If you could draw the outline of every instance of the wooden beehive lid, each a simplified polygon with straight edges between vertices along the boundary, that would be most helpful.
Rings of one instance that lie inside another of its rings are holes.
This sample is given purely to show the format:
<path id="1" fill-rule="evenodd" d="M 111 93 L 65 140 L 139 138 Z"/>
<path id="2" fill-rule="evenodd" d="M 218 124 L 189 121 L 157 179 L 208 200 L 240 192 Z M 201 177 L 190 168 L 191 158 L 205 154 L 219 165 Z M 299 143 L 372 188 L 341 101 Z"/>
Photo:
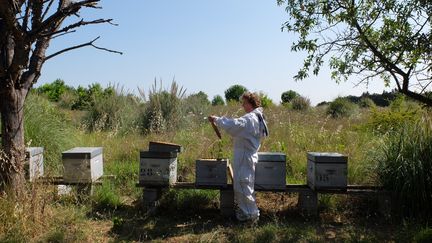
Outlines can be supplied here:
<path id="1" fill-rule="evenodd" d="M 26 149 L 26 153 L 28 157 L 32 157 L 43 153 L 44 150 L 43 147 L 27 147 Z"/>
<path id="2" fill-rule="evenodd" d="M 276 152 L 259 152 L 258 155 L 258 161 L 261 162 L 286 162 L 286 156 L 284 153 Z"/>
<path id="3" fill-rule="evenodd" d="M 167 152 L 149 151 L 140 151 L 140 158 L 147 158 L 164 159 L 168 159 L 177 158 L 178 153 L 176 152 Z"/>
<path id="4" fill-rule="evenodd" d="M 347 163 L 348 159 L 348 157 L 344 155 L 338 153 L 328 152 L 308 152 L 307 155 L 308 160 L 319 163 Z"/>
<path id="5" fill-rule="evenodd" d="M 156 152 L 175 152 L 179 153 L 183 151 L 183 147 L 181 145 L 172 143 L 157 141 L 150 141 L 149 144 L 149 151 Z"/>
<path id="6" fill-rule="evenodd" d="M 64 152 L 62 154 L 62 158 L 65 159 L 90 159 L 95 157 L 103 153 L 103 147 L 76 147 L 72 149 Z"/>

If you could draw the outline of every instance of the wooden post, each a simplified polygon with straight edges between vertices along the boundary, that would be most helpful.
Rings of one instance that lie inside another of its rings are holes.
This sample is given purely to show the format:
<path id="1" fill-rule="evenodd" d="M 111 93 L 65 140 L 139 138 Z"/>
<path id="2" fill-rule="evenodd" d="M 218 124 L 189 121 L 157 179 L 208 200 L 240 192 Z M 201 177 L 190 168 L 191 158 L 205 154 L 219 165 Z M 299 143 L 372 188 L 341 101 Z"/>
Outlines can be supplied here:
<path id="1" fill-rule="evenodd" d="M 311 190 L 306 190 L 299 193 L 298 203 L 298 207 L 302 212 L 308 216 L 318 216 L 318 196 L 317 192 L 314 191 L 310 189 Z"/>
<path id="2" fill-rule="evenodd" d="M 220 211 L 222 215 L 226 217 L 230 217 L 235 215 L 235 210 L 234 193 L 233 189 L 221 189 L 220 192 Z"/>

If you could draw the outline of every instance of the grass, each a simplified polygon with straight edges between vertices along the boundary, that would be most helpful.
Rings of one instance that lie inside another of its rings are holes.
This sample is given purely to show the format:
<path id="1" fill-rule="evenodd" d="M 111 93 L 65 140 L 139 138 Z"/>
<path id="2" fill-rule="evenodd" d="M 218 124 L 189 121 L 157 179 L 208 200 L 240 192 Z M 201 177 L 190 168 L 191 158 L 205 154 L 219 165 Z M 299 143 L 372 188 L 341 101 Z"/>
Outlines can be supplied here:
<path id="1" fill-rule="evenodd" d="M 179 129 L 147 134 L 121 132 L 115 133 L 101 129 L 90 132 L 82 125 L 82 119 L 86 117 L 85 113 L 60 109 L 39 97 L 33 97 L 32 106 L 27 106 L 27 133 L 33 144 L 37 141 L 49 154 L 47 167 L 58 166 L 60 152 L 75 146 L 104 146 L 104 174 L 117 176 L 97 187 L 91 200 L 80 202 L 73 198 L 56 196 L 51 187 L 29 188 L 29 195 L 36 195 L 18 204 L 8 197 L 0 196 L 0 241 L 29 242 L 75 242 L 130 241 L 213 242 L 321 242 L 328 241 L 359 242 L 408 241 L 428 239 L 430 230 L 422 224 L 383 221 L 375 212 L 373 199 L 351 198 L 344 196 L 320 196 L 320 217 L 316 219 L 303 218 L 296 209 L 296 195 L 283 195 L 275 193 L 258 193 L 258 201 L 262 214 L 259 225 L 252 228 L 224 218 L 218 212 L 218 191 L 204 190 L 171 190 L 166 193 L 156 214 L 148 216 L 141 203 L 141 190 L 134 186 L 138 179 L 139 163 L 139 151 L 147 149 L 148 141 L 155 140 L 172 142 L 184 145 L 185 151 L 179 155 L 178 172 L 179 180 L 193 182 L 195 176 L 194 167 L 196 159 L 217 157 L 221 148 L 223 157 L 232 159 L 232 140 L 224 133 L 222 141 L 218 142 L 212 129 L 200 114 L 186 114 L 182 115 Z M 359 109 L 358 115 L 334 119 L 327 114 L 325 107 L 316 107 L 301 111 L 294 110 L 281 106 L 273 106 L 265 110 L 271 135 L 262 142 L 261 151 L 279 151 L 287 154 L 287 183 L 306 183 L 306 151 L 326 151 L 339 152 L 349 156 L 349 184 L 372 184 L 376 182 L 376 160 L 369 159 L 383 142 L 383 132 L 376 132 L 375 126 L 364 128 L 364 124 L 377 124 L 370 120 L 375 119 L 368 109 Z M 235 102 L 227 106 L 209 106 L 209 114 L 235 116 L 243 114 Z M 44 123 L 52 124 L 51 129 L 44 128 Z M 39 115 L 33 110 L 44 111 Z M 58 173 L 62 170 L 51 170 Z"/>

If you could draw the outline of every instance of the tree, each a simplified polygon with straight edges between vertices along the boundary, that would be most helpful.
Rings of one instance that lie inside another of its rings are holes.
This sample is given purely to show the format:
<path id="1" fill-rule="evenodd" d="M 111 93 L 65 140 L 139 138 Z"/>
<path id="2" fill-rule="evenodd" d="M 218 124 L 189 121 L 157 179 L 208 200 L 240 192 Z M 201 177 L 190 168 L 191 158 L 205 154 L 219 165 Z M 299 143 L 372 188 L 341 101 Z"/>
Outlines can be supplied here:
<path id="1" fill-rule="evenodd" d="M 292 90 L 291 90 L 284 92 L 281 96 L 282 104 L 290 103 L 293 99 L 301 95 L 298 94 L 298 93 Z"/>
<path id="2" fill-rule="evenodd" d="M 71 91 L 73 89 L 72 88 L 67 86 L 63 80 L 59 79 L 58 79 L 53 82 L 54 83 L 45 84 L 38 88 L 37 87 L 37 92 L 41 94 L 45 94 L 51 102 L 52 101 L 57 102 L 59 101 L 61 96 L 67 91 Z"/>
<path id="3" fill-rule="evenodd" d="M 223 97 L 220 95 L 216 95 L 212 100 L 212 106 L 216 106 L 223 105 L 221 106 L 225 105 L 225 103 Z"/>
<path id="4" fill-rule="evenodd" d="M 242 94 L 246 92 L 247 90 L 244 86 L 240 85 L 234 85 L 230 87 L 225 91 L 225 97 L 227 101 L 227 102 L 232 101 L 239 101 L 240 98 Z"/>
<path id="5" fill-rule="evenodd" d="M 40 76 L 43 64 L 57 56 L 69 51 L 88 46 L 110 52 L 121 53 L 94 45 L 98 37 L 89 42 L 74 46 L 45 55 L 52 39 L 62 37 L 75 31 L 82 26 L 106 23 L 112 24 L 112 19 L 99 19 L 87 21 L 80 17 L 80 10 L 87 8 L 98 9 L 100 0 L 82 0 L 78 1 L 62 0 L 2 0 L 0 4 L 0 105 L 2 132 L 2 153 L 0 161 L 0 190 L 4 190 L 5 186 L 9 186 L 19 194 L 21 188 L 24 181 L 23 170 L 25 155 L 23 120 L 23 108 L 27 95 L 33 84 L 37 82 Z M 69 25 L 62 25 L 67 18 Z M 75 23 L 73 17 L 78 17 Z"/>
<path id="6" fill-rule="evenodd" d="M 306 78 L 311 70 L 316 76 L 325 60 L 329 59 L 329 64 L 332 71 L 331 76 L 338 82 L 356 74 L 360 76 L 358 83 L 368 83 L 374 79 L 382 78 L 387 86 L 393 80 L 399 92 L 432 107 L 432 99 L 425 94 L 430 88 L 432 81 L 432 39 L 431 30 L 432 2 L 427 0 L 384 0 L 380 1 L 372 0 L 357 1 L 351 0 L 331 0 L 327 1 L 311 0 L 277 0 L 279 5 L 285 5 L 290 18 L 282 28 L 290 32 L 298 33 L 299 37 L 292 46 L 292 51 L 308 51 L 302 67 L 294 78 L 298 80 Z"/>

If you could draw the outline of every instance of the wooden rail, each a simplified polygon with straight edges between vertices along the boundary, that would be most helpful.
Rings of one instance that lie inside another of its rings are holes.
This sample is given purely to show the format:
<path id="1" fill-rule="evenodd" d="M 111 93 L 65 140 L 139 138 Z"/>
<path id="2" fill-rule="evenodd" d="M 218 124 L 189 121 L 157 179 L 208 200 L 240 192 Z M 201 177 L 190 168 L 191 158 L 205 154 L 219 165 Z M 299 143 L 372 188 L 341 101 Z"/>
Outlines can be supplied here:
<path id="1" fill-rule="evenodd" d="M 321 194 L 370 194 L 383 193 L 387 192 L 383 188 L 379 186 L 363 185 L 348 185 L 346 189 L 318 190 L 315 191 Z M 202 189 L 225 190 L 232 190 L 233 187 L 232 184 L 228 184 L 225 186 L 198 186 L 191 182 L 178 182 L 174 184 L 169 186 L 156 185 L 152 185 L 137 183 L 136 186 L 138 187 L 153 188 L 161 188 L 184 189 Z M 255 187 L 255 190 L 261 192 L 279 192 L 294 193 L 309 192 L 313 190 L 307 185 L 303 184 L 289 184 L 283 189 L 266 189 Z"/>
<path id="2" fill-rule="evenodd" d="M 35 182 L 43 184 L 58 185 L 67 185 L 71 186 L 80 185 L 91 185 L 89 184 L 96 185 L 101 185 L 104 179 L 113 179 L 117 178 L 113 175 L 105 175 L 95 181 L 79 182 L 66 182 L 62 176 L 52 176 L 40 177 L 35 180 Z"/>

